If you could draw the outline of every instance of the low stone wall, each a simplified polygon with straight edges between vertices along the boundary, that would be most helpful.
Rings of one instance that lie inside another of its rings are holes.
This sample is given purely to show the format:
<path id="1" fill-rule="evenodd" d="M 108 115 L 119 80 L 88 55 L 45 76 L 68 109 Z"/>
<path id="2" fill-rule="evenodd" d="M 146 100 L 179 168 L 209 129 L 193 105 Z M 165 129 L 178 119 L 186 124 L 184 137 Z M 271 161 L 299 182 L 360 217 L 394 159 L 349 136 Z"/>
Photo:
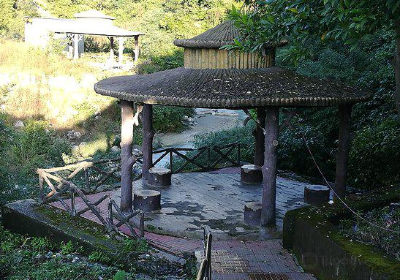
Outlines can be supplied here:
<path id="1" fill-rule="evenodd" d="M 400 279 L 400 263 L 387 256 L 380 250 L 372 246 L 353 241 L 353 242 L 339 234 L 338 230 L 335 224 L 341 219 L 350 217 L 348 211 L 336 203 L 332 205 L 327 204 L 320 207 L 307 207 L 287 212 L 284 220 L 283 233 L 283 244 L 285 248 L 292 250 L 305 270 L 312 273 L 319 279 L 338 279 L 343 280 L 347 279 L 368 280 Z M 353 209 L 362 210 L 368 210 L 386 205 L 394 201 L 399 201 L 400 197 L 400 188 L 394 188 L 389 191 L 383 190 L 367 198 L 363 198 L 359 201 L 352 203 Z"/>

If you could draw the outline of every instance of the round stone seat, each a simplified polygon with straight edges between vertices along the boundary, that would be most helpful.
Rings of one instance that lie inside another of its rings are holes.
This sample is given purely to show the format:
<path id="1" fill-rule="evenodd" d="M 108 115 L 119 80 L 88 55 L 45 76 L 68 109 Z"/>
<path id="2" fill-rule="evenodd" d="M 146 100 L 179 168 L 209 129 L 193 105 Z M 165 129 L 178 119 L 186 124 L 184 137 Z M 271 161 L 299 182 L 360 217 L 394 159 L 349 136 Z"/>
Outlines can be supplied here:
<path id="1" fill-rule="evenodd" d="M 151 211 L 160 210 L 161 208 L 161 195 L 159 191 L 151 190 L 138 190 L 134 192 L 134 197 L 133 202 L 135 211 L 136 210 Z"/>
<path id="2" fill-rule="evenodd" d="M 262 204 L 258 202 L 249 202 L 245 204 L 244 211 L 244 222 L 250 225 L 260 226 L 261 218 Z"/>
<path id="3" fill-rule="evenodd" d="M 170 169 L 153 167 L 149 169 L 148 184 L 154 186 L 170 186 L 171 184 L 171 176 L 172 174 Z"/>
<path id="4" fill-rule="evenodd" d="M 329 201 L 329 197 L 330 191 L 328 187 L 327 186 L 319 185 L 309 185 L 304 188 L 304 202 L 308 203 L 309 204 L 316 205 L 327 202 Z"/>
<path id="5" fill-rule="evenodd" d="M 262 182 L 263 178 L 262 170 L 261 166 L 250 164 L 248 165 L 243 165 L 241 168 L 241 182 L 245 183 L 246 184 L 259 184 Z"/>

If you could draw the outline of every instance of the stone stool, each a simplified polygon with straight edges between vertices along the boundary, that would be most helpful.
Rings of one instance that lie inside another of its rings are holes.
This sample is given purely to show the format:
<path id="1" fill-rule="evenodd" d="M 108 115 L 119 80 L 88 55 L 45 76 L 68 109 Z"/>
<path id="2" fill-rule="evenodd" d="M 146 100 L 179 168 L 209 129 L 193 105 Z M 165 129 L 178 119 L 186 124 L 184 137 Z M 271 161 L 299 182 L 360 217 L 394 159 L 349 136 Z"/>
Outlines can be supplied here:
<path id="1" fill-rule="evenodd" d="M 241 168 L 241 181 L 246 184 L 259 184 L 262 182 L 263 178 L 262 169 L 260 166 L 256 165 L 243 165 Z"/>
<path id="2" fill-rule="evenodd" d="M 330 201 L 329 200 L 330 189 L 328 187 L 321 185 L 309 185 L 304 188 L 304 202 L 309 203 L 307 204 L 317 205 L 326 202 Z"/>
<path id="3" fill-rule="evenodd" d="M 258 202 L 249 202 L 245 204 L 244 211 L 244 222 L 250 225 L 260 226 L 261 218 L 262 204 Z"/>
<path id="4" fill-rule="evenodd" d="M 171 185 L 171 170 L 166 168 L 160 168 L 154 167 L 149 169 L 148 183 L 149 185 L 158 186 L 167 186 Z"/>
<path id="5" fill-rule="evenodd" d="M 159 191 L 151 190 L 138 190 L 134 192 L 134 197 L 133 201 L 134 207 L 135 210 L 152 211 L 161 209 L 161 195 Z"/>

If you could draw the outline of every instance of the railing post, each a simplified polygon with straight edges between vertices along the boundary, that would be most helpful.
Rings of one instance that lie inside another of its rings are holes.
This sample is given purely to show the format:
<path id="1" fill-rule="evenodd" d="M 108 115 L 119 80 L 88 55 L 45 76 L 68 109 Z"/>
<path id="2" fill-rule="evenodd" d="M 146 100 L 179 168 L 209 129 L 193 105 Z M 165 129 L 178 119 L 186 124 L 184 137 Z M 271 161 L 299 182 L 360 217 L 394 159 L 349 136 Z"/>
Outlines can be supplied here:
<path id="1" fill-rule="evenodd" d="M 75 189 L 73 188 L 71 188 L 71 214 L 73 217 L 76 216 L 75 201 Z"/>
<path id="2" fill-rule="evenodd" d="M 237 162 L 238 166 L 241 166 L 241 148 L 240 143 L 237 143 Z"/>
<path id="3" fill-rule="evenodd" d="M 38 199 L 39 203 L 43 203 L 44 194 L 43 194 L 44 192 L 43 185 L 44 181 L 43 183 L 44 180 L 42 175 L 40 173 L 39 175 L 39 197 Z"/>
<path id="4" fill-rule="evenodd" d="M 87 189 L 89 190 L 90 188 L 89 181 L 89 177 L 87 168 L 85 167 L 84 169 L 85 183 Z"/>
<path id="5" fill-rule="evenodd" d="M 208 170 L 211 170 L 211 148 L 209 144 L 207 147 L 207 166 Z"/>
<path id="6" fill-rule="evenodd" d="M 140 213 L 140 236 L 142 239 L 145 235 L 144 232 L 145 234 L 144 225 L 145 213 L 146 212 L 142 211 Z"/>
<path id="7" fill-rule="evenodd" d="M 171 172 L 172 174 L 173 172 L 173 150 L 170 150 L 169 155 L 170 159 L 169 157 L 169 161 Z"/>

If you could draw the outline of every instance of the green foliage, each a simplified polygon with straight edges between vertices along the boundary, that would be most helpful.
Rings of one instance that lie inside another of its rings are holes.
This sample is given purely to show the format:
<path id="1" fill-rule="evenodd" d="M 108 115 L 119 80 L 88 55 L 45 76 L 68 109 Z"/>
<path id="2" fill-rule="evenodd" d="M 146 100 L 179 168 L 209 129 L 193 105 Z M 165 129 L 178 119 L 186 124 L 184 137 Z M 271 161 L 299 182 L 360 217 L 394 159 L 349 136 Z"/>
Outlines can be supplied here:
<path id="1" fill-rule="evenodd" d="M 353 184 L 361 187 L 365 189 L 375 188 L 384 185 L 389 185 L 400 180 L 400 151 L 399 147 L 400 139 L 400 126 L 399 121 L 396 117 L 392 117 L 380 123 L 365 127 L 357 132 L 353 140 L 353 144 L 350 155 L 350 163 L 349 170 L 351 178 Z"/>
<path id="2" fill-rule="evenodd" d="M 394 20 L 398 20 L 400 13 L 400 7 L 399 2 L 395 0 L 364 1 L 352 0 L 343 1 L 339 0 L 329 1 L 325 0 L 311 1 L 303 0 L 287 1 L 283 0 L 255 1 L 246 1 L 250 8 L 239 11 L 233 8 L 231 17 L 242 32 L 242 38 L 234 47 L 246 50 L 261 51 L 267 46 L 268 42 L 276 43 L 282 40 L 288 40 L 297 53 L 295 59 L 303 59 L 310 54 L 308 43 L 317 39 L 324 42 L 331 40 L 345 42 L 352 45 L 356 45 L 359 39 L 381 30 L 387 30 L 394 29 Z"/>
<path id="3" fill-rule="evenodd" d="M 47 129 L 46 123 L 39 121 L 29 121 L 22 129 L 22 131 L 16 134 L 16 138 L 11 150 L 11 158 L 14 163 L 22 167 L 20 170 L 22 176 L 34 173 L 36 168 L 62 164 L 62 153 L 69 153 L 70 149 L 69 143 L 56 137 L 52 132 Z"/>
<path id="4" fill-rule="evenodd" d="M 398 239 L 399 235 L 394 232 L 400 232 L 400 209 L 390 209 L 388 206 L 380 209 L 375 209 L 366 213 L 363 213 L 364 218 L 383 228 L 388 229 L 388 231 L 373 226 L 362 220 L 356 219 L 342 220 L 339 226 L 342 234 L 351 239 L 359 241 L 364 243 L 373 245 L 383 250 L 388 254 L 400 261 L 400 244 Z"/>
<path id="5" fill-rule="evenodd" d="M 93 262 L 110 263 L 111 261 L 110 257 L 102 251 L 93 251 L 88 257 L 89 260 Z"/>
<path id="6" fill-rule="evenodd" d="M 146 253 L 150 248 L 148 244 L 145 239 L 127 239 L 124 241 L 123 254 L 124 255 L 128 255 L 132 253 L 140 253 L 138 254 Z"/>
<path id="7" fill-rule="evenodd" d="M 158 132 L 177 132 L 181 131 L 186 127 L 184 123 L 182 123 L 184 115 L 185 116 L 193 117 L 195 111 L 191 108 L 176 107 L 166 106 L 154 106 L 153 115 L 154 120 L 153 125 L 154 130 Z"/>

